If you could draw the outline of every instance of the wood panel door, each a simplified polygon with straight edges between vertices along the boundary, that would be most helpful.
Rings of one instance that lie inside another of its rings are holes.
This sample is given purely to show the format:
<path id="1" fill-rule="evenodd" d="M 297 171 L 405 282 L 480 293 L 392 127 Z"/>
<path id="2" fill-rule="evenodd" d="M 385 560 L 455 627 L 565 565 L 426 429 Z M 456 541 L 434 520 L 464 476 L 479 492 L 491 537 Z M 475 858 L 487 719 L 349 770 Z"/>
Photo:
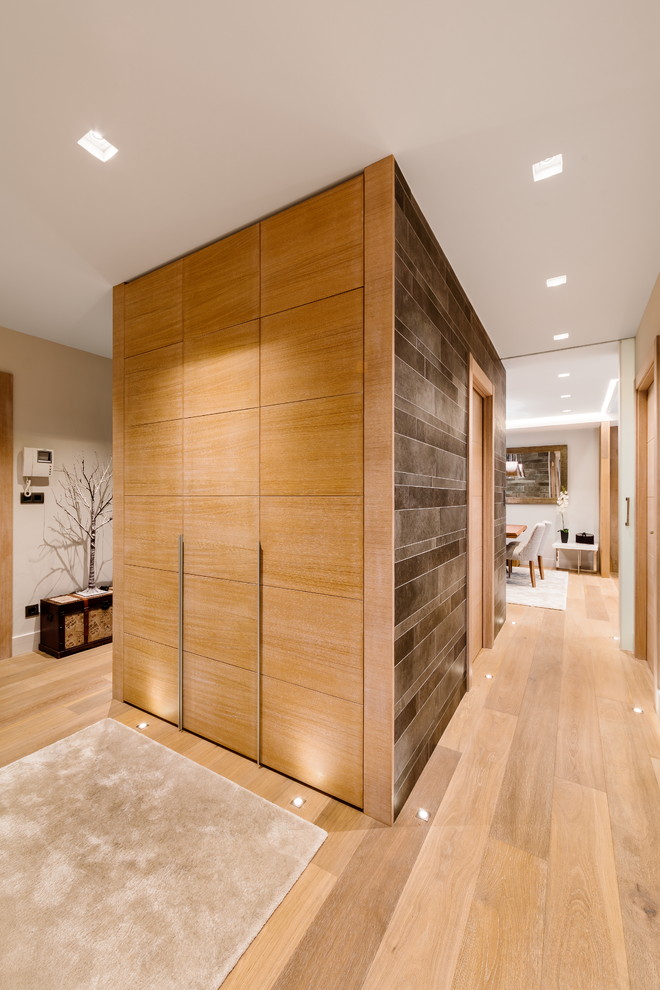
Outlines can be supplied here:
<path id="1" fill-rule="evenodd" d="M 469 665 L 475 660 L 483 646 L 483 404 L 483 397 L 473 388 L 470 397 L 470 421 L 469 464 L 470 486 L 468 514 L 469 549 L 469 585 L 468 590 L 469 612 L 470 646 Z"/>
<path id="2" fill-rule="evenodd" d="M 658 417 L 659 413 L 657 384 L 660 365 L 660 337 L 656 337 L 653 358 L 647 367 L 636 379 L 637 432 L 636 455 L 636 488 L 635 556 L 636 560 L 635 587 L 635 656 L 648 661 L 653 678 L 656 710 L 660 712 L 660 666 L 658 662 L 658 649 L 660 614 L 658 603 L 658 571 L 660 532 L 658 528 Z"/>
<path id="3" fill-rule="evenodd" d="M 262 223 L 260 412 L 260 531 L 263 554 L 262 595 L 261 759 L 269 766 L 358 806 L 363 800 L 363 350 L 363 184 L 361 176 Z"/>
<path id="4" fill-rule="evenodd" d="M 183 527 L 184 545 L 183 582 L 183 727 L 250 758 L 257 758 L 257 727 L 259 531 L 259 225 L 240 232 L 184 259 L 183 444 Z"/>
<path id="5" fill-rule="evenodd" d="M 494 573 L 494 538 L 493 497 L 494 481 L 493 445 L 493 385 L 471 356 L 469 372 L 469 432 L 467 512 L 468 548 L 468 576 L 467 683 L 470 688 L 472 663 L 482 649 L 493 647 L 494 606 L 493 595 Z"/>
<path id="6" fill-rule="evenodd" d="M 182 310 L 182 262 L 177 262 L 124 286 L 123 416 L 125 428 L 123 440 L 123 545 L 122 550 L 123 700 L 176 723 L 178 708 L 178 537 L 182 530 L 183 515 L 182 376 L 183 333 Z"/>
<path id="7" fill-rule="evenodd" d="M 647 559 L 646 606 L 646 656 L 656 681 L 658 656 L 657 629 L 658 618 L 657 613 L 657 568 L 658 564 L 657 551 L 658 538 L 657 531 L 657 513 L 658 509 L 657 498 L 657 393 L 656 384 L 654 380 L 650 385 L 647 392 L 646 461 L 646 555 Z"/>

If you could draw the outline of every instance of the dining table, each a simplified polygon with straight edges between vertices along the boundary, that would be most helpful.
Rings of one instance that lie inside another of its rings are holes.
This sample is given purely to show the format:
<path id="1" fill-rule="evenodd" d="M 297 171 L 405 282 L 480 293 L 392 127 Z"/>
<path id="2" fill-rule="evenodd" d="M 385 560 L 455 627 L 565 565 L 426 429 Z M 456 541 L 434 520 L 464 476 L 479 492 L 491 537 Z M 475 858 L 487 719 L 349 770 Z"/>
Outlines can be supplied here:
<path id="1" fill-rule="evenodd" d="M 517 539 L 527 528 L 527 524 L 520 524 L 506 523 L 506 539 Z"/>

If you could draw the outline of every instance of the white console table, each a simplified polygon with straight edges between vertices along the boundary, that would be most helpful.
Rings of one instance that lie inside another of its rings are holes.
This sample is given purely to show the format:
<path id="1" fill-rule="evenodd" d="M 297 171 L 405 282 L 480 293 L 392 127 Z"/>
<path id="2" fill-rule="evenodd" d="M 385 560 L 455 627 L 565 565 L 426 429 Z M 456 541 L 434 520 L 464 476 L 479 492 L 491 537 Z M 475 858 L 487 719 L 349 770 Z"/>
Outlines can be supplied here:
<path id="1" fill-rule="evenodd" d="M 558 555 L 559 551 L 573 551 L 577 552 L 577 572 L 580 573 L 582 566 L 582 553 L 590 553 L 592 564 L 591 571 L 595 573 L 598 571 L 598 555 L 599 545 L 596 543 L 592 544 L 588 544 L 572 542 L 556 542 L 552 544 L 555 554 L 555 569 L 575 569 L 570 567 L 559 568 L 558 559 Z"/>

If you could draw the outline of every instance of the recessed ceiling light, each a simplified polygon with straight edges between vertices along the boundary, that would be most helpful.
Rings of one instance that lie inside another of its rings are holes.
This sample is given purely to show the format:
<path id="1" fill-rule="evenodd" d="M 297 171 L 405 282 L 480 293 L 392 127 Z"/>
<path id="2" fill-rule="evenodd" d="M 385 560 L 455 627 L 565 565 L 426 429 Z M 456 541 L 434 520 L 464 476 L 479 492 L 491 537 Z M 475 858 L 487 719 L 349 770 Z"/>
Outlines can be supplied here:
<path id="1" fill-rule="evenodd" d="M 567 275 L 561 275 L 546 279 L 546 287 L 554 287 L 562 285 L 567 282 Z"/>
<path id="2" fill-rule="evenodd" d="M 422 821 L 428 822 L 430 818 L 430 814 L 429 811 L 423 808 L 419 808 L 417 812 L 416 817 Z"/>
<path id="3" fill-rule="evenodd" d="M 632 711 L 637 714 L 642 714 L 644 713 L 644 709 L 638 706 L 634 706 L 636 707 L 633 707 Z"/>
<path id="4" fill-rule="evenodd" d="M 610 380 L 603 403 L 601 410 L 601 412 L 604 416 L 606 414 L 615 390 L 619 380 L 616 378 Z"/>
<path id="5" fill-rule="evenodd" d="M 572 397 L 571 394 L 563 394 L 559 397 L 562 399 L 567 399 Z"/>
<path id="6" fill-rule="evenodd" d="M 511 623 L 512 625 L 516 625 L 516 621 L 514 619 Z"/>
<path id="7" fill-rule="evenodd" d="M 559 373 L 557 377 L 560 378 L 565 378 L 570 376 L 570 373 Z"/>
<path id="8" fill-rule="evenodd" d="M 570 409 L 566 409 L 562 410 L 562 413 L 571 413 L 572 411 L 572 409 L 568 408 Z"/>
<path id="9" fill-rule="evenodd" d="M 533 164 L 532 168 L 534 182 L 539 181 L 560 173 L 563 171 L 563 159 L 561 153 Z"/>
<path id="10" fill-rule="evenodd" d="M 620 637 L 618 636 L 612 636 L 612 639 L 615 641 L 619 641 L 620 639 Z"/>
<path id="11" fill-rule="evenodd" d="M 548 416 L 519 419 L 506 419 L 506 430 L 516 430 L 526 428 L 546 429 L 546 427 L 565 426 L 568 422 L 576 424 L 599 424 L 603 422 L 603 415 L 599 412 L 570 413 L 570 420 L 558 413 L 553 416 Z"/>
<path id="12" fill-rule="evenodd" d="M 301 796 L 297 796 L 291 801 L 291 805 L 297 808 L 301 808 L 305 803 L 305 799 Z"/>
<path id="13" fill-rule="evenodd" d="M 562 340 L 568 339 L 569 337 L 569 333 L 567 332 L 563 332 L 565 333 L 561 333 L 553 335 L 553 340 L 557 341 Z"/>
<path id="14" fill-rule="evenodd" d="M 89 130 L 77 143 L 91 154 L 101 161 L 106 162 L 116 154 L 118 149 L 109 142 L 97 131 Z"/>
<path id="15" fill-rule="evenodd" d="M 136 728 L 137 728 L 142 730 L 147 728 L 149 723 L 145 722 L 141 722 L 137 724 Z"/>
<path id="16" fill-rule="evenodd" d="M 493 679 L 493 674 L 491 673 L 486 673 L 485 676 L 486 679 Z"/>

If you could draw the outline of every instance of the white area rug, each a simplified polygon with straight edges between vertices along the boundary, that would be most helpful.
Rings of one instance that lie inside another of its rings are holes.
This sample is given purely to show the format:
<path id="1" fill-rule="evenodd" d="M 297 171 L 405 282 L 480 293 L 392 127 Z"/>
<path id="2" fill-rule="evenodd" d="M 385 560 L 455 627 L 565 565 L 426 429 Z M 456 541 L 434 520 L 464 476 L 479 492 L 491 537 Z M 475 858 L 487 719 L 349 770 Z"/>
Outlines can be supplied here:
<path id="1" fill-rule="evenodd" d="M 326 837 L 322 830 L 113 720 L 106 719 L 0 770 L 0 987 L 7 990 L 215 990 L 286 894 Z"/>
<path id="2" fill-rule="evenodd" d="M 536 579 L 536 589 L 531 586 L 529 566 L 513 567 L 512 577 L 506 579 L 506 599 L 507 603 L 562 610 L 566 609 L 568 578 L 568 571 L 545 569 L 545 579 L 541 580 L 537 570 Z"/>

